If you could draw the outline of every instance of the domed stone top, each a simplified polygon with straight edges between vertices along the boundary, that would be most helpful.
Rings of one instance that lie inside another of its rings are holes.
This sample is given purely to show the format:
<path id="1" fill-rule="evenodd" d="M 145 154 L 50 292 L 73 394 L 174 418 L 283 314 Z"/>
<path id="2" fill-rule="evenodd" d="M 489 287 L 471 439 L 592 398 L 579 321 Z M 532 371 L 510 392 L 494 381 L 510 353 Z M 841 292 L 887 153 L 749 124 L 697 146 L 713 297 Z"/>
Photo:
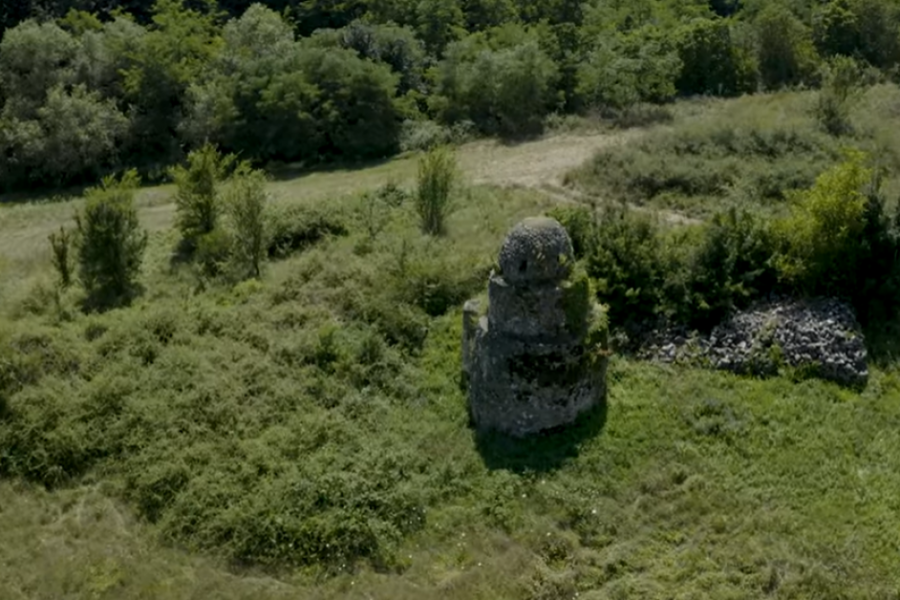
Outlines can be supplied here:
<path id="1" fill-rule="evenodd" d="M 534 217 L 523 220 L 510 231 L 501 249 L 499 260 L 502 275 L 507 282 L 514 285 L 558 281 L 568 276 L 571 271 L 574 253 L 571 240 L 565 228 L 556 220 L 548 217 Z"/>

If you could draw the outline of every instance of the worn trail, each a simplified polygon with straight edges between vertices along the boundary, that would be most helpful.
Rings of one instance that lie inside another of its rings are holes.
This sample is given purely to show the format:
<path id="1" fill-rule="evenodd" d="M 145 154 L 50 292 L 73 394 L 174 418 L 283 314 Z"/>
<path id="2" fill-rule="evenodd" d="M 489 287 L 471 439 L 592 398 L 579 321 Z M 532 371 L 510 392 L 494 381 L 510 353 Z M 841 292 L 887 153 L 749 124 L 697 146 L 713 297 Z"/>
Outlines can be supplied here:
<path id="1" fill-rule="evenodd" d="M 585 201 L 589 198 L 563 186 L 563 177 L 566 172 L 584 163 L 599 150 L 626 142 L 642 134 L 640 130 L 624 132 L 555 135 L 535 140 L 512 144 L 491 140 L 473 142 L 462 146 L 458 152 L 460 168 L 465 179 L 472 184 L 521 187 L 538 190 L 561 202 Z M 0 206 L 0 269 L 11 277 L 30 272 L 35 264 L 49 259 L 48 235 L 62 226 L 70 226 L 74 212 L 81 204 L 80 199 L 63 203 L 47 203 Z M 273 193 L 284 198 L 329 198 L 358 193 L 389 181 L 405 184 L 412 183 L 416 175 L 416 161 L 414 156 L 406 156 L 365 168 L 320 171 L 274 181 L 270 186 Z M 138 196 L 139 215 L 144 226 L 151 232 L 167 230 L 174 224 L 175 206 L 171 199 L 174 188 L 170 185 L 143 189 Z M 695 221 L 674 213 L 660 213 L 669 222 L 687 223 Z"/>

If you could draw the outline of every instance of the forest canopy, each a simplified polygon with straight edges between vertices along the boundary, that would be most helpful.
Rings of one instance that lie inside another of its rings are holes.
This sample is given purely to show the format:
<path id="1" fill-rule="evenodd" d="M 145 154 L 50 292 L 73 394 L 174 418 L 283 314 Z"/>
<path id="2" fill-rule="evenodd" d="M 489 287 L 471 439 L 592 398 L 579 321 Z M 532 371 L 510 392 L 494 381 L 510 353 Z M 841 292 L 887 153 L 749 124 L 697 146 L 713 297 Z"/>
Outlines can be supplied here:
<path id="1" fill-rule="evenodd" d="M 407 148 L 424 147 L 448 138 L 449 130 L 508 136 L 540 134 L 548 115 L 570 113 L 615 114 L 641 103 L 665 103 L 683 95 L 731 96 L 760 91 L 819 85 L 835 57 L 851 58 L 868 79 L 895 79 L 900 58 L 900 3 L 896 0 L 833 0 L 828 2 L 759 0 L 587 0 L 271 0 L 260 4 L 241 0 L 25 0 L 0 7 L 0 188 L 6 190 L 91 183 L 107 174 L 133 167 L 151 181 L 207 141 L 257 163 L 275 161 L 307 163 L 385 157 Z"/>

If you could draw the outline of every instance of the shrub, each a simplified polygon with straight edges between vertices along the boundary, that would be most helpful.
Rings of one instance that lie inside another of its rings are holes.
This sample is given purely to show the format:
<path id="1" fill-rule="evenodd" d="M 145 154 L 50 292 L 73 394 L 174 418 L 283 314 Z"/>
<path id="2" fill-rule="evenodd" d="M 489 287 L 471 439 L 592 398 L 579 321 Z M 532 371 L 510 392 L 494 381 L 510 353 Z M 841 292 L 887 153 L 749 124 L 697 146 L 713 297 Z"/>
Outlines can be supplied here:
<path id="1" fill-rule="evenodd" d="M 221 226 L 205 234 L 201 235 L 197 239 L 194 257 L 202 272 L 209 276 L 216 276 L 225 272 L 232 255 L 233 242 L 231 232 Z"/>
<path id="2" fill-rule="evenodd" d="M 652 216 L 630 210 L 624 206 L 608 204 L 604 207 L 599 217 L 593 246 L 586 258 L 586 270 L 595 281 L 599 299 L 609 306 L 610 321 L 620 324 L 628 320 L 638 321 L 655 316 L 660 310 L 662 281 L 665 270 L 662 238 L 659 225 Z"/>
<path id="3" fill-rule="evenodd" d="M 236 158 L 232 155 L 221 156 L 215 146 L 207 142 L 199 149 L 189 153 L 187 159 L 187 167 L 179 165 L 169 170 L 177 186 L 175 197 L 177 212 L 177 225 L 185 242 L 192 248 L 196 245 L 198 239 L 215 230 L 220 209 L 219 204 L 220 186 L 229 168 Z"/>
<path id="4" fill-rule="evenodd" d="M 52 263 L 59 276 L 60 282 L 63 288 L 69 287 L 71 283 L 71 265 L 70 250 L 72 243 L 71 235 L 70 231 L 61 226 L 58 233 L 51 233 L 48 238 L 51 246 L 52 254 Z"/>
<path id="5" fill-rule="evenodd" d="M 327 207 L 293 203 L 289 204 L 272 204 L 266 213 L 267 255 L 271 258 L 283 258 L 294 252 L 299 251 L 330 235 L 343 236 L 349 232 L 343 211 L 337 210 L 332 206 Z"/>
<path id="6" fill-rule="evenodd" d="M 488 274 L 486 266 L 469 261 L 463 256 L 448 256 L 442 247 L 431 247 L 426 250 L 417 252 L 405 267 L 402 273 L 398 273 L 394 287 L 399 300 L 418 307 L 431 317 L 440 316 L 454 307 L 460 306 L 468 299 L 480 291 Z"/>
<path id="7" fill-rule="evenodd" d="M 451 140 L 450 130 L 430 120 L 419 121 L 405 120 L 402 126 L 400 136 L 400 149 L 405 152 L 409 151 L 422 150 L 426 151 L 449 143 Z"/>
<path id="8" fill-rule="evenodd" d="M 452 150 L 444 147 L 431 150 L 420 158 L 418 169 L 418 186 L 415 199 L 415 207 L 420 219 L 421 228 L 426 234 L 439 235 L 445 231 L 445 220 L 450 208 L 451 192 L 457 173 L 456 159 Z"/>
<path id="9" fill-rule="evenodd" d="M 401 207 L 405 202 L 409 194 L 393 182 L 389 182 L 377 190 L 364 193 L 362 197 L 361 218 L 365 230 L 368 236 L 367 243 L 371 244 L 390 222 L 392 210 Z"/>
<path id="10" fill-rule="evenodd" d="M 261 272 L 261 265 L 268 252 L 268 237 L 265 214 L 268 196 L 265 190 L 266 182 L 265 174 L 261 171 L 250 168 L 249 164 L 243 163 L 237 170 L 231 182 L 227 195 L 227 207 L 230 215 L 233 232 L 233 256 L 234 264 L 240 277 L 249 276 L 258 277 Z"/>
<path id="11" fill-rule="evenodd" d="M 136 171 L 132 170 L 125 173 L 118 182 L 112 175 L 104 178 L 100 186 L 88 189 L 85 194 L 86 200 L 84 209 L 75 216 L 79 237 L 78 258 L 80 278 L 87 292 L 89 301 L 99 306 L 110 306 L 125 300 L 133 293 L 147 243 L 147 234 L 140 227 L 136 209 L 134 205 L 134 194 L 140 182 Z"/>
<path id="12" fill-rule="evenodd" d="M 774 225 L 780 247 L 776 259 L 780 277 L 790 285 L 807 294 L 834 294 L 846 297 L 852 292 L 855 281 L 855 272 L 860 252 L 860 244 L 864 230 L 867 199 L 863 192 L 865 188 L 872 181 L 873 171 L 865 166 L 865 156 L 861 151 L 849 150 L 845 161 L 819 176 L 811 189 L 792 194 L 791 214 Z"/>
<path id="13" fill-rule="evenodd" d="M 593 193 L 623 197 L 635 202 L 656 201 L 683 211 L 695 208 L 709 216 L 719 210 L 722 198 L 742 192 L 753 202 L 782 200 L 786 191 L 811 185 L 817 175 L 840 157 L 832 138 L 819 130 L 809 117 L 773 123 L 759 111 L 755 100 L 744 103 L 735 103 L 729 113 L 653 132 L 623 146 L 599 151 L 593 159 L 567 176 L 567 181 L 580 183 Z"/>
<path id="14" fill-rule="evenodd" d="M 732 309 L 745 307 L 751 300 L 767 293 L 776 286 L 776 273 L 772 263 L 773 251 L 772 237 L 766 224 L 751 213 L 733 209 L 716 215 L 703 229 L 699 242 L 688 250 L 684 267 L 670 271 L 666 287 L 668 311 L 679 321 L 693 327 L 708 330 L 720 322 Z M 681 273 L 685 278 L 681 281 L 677 281 Z"/>
<path id="15" fill-rule="evenodd" d="M 572 241 L 575 258 L 580 260 L 590 253 L 594 246 L 595 224 L 595 214 L 586 206 L 559 206 L 548 211 L 548 215 L 558 221 L 567 231 Z"/>

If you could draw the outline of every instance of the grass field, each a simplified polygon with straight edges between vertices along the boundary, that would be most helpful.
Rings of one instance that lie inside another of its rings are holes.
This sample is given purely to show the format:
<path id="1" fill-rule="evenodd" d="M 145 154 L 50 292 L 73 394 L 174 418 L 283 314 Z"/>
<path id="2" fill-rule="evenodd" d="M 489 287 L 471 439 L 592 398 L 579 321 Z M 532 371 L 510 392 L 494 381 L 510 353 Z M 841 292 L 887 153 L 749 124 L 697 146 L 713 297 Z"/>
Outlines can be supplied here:
<path id="1" fill-rule="evenodd" d="M 608 405 L 568 432 L 524 442 L 475 435 L 467 423 L 465 397 L 458 384 L 462 301 L 482 292 L 504 235 L 518 220 L 553 208 L 566 180 L 589 196 L 621 193 L 608 180 L 629 182 L 625 167 L 601 181 L 595 171 L 564 177 L 594 153 L 655 160 L 647 140 L 685 130 L 712 130 L 746 112 L 800 123 L 801 139 L 814 135 L 802 112 L 805 95 L 680 104 L 673 123 L 625 133 L 559 136 L 509 147 L 481 141 L 458 151 L 466 183 L 457 195 L 444 240 L 421 237 L 408 205 L 384 213 L 384 229 L 370 240 L 357 194 L 393 180 L 406 185 L 416 173 L 411 157 L 362 169 L 279 177 L 270 187 L 283 203 L 329 207 L 347 223 L 348 235 L 327 237 L 285 259 L 271 262 L 260 281 L 200 286 L 191 268 L 168 261 L 178 237 L 171 229 L 170 187 L 147 189 L 140 194 L 141 220 L 152 233 L 141 282 L 147 291 L 133 306 L 97 315 L 81 315 L 70 295 L 53 296 L 45 235 L 69 220 L 78 203 L 0 206 L 0 371 L 24 383 L 13 393 L 0 393 L 0 598 L 138 598 L 567 599 L 673 598 L 890 599 L 900 595 L 900 373 L 892 362 L 873 368 L 869 385 L 861 394 L 818 381 L 757 380 L 684 367 L 653 365 L 614 355 L 610 368 Z M 626 199 L 704 217 L 723 196 L 705 193 L 673 200 Z M 875 89 L 865 100 L 886 119 L 897 91 Z M 857 134 L 889 152 L 893 139 Z"/>

